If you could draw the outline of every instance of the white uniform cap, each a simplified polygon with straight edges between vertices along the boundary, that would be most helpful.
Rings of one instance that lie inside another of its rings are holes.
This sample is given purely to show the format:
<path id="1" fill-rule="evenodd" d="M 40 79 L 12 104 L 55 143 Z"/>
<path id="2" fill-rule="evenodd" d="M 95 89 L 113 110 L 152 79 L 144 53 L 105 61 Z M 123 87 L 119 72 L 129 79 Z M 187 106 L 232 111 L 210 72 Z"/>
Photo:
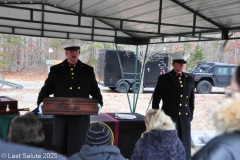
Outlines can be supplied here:
<path id="1" fill-rule="evenodd" d="M 178 52 L 170 53 L 169 55 L 170 59 L 171 57 L 173 62 L 182 63 L 187 63 L 187 59 L 190 55 L 189 54 L 182 51 L 176 51 Z"/>
<path id="2" fill-rule="evenodd" d="M 79 50 L 81 45 L 81 40 L 77 39 L 68 39 L 64 41 L 61 43 L 61 44 L 65 50 Z"/>

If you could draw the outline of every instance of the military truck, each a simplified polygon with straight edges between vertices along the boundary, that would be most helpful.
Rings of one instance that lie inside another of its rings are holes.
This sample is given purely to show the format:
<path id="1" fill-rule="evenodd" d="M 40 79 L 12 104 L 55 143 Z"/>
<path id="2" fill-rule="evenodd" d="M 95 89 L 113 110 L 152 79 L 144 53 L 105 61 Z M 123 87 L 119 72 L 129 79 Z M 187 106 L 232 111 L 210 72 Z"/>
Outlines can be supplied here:
<path id="1" fill-rule="evenodd" d="M 197 93 L 203 94 L 207 94 L 211 93 L 212 89 L 212 86 L 219 87 L 224 87 L 230 85 L 231 80 L 234 73 L 235 69 L 238 65 L 234 64 L 221 63 L 215 62 L 199 62 L 190 73 L 193 77 L 194 79 L 194 83 Z"/>
<path id="2" fill-rule="evenodd" d="M 140 85 L 140 75 L 139 75 L 141 68 L 140 62 L 141 61 L 137 60 L 137 68 L 136 70 L 138 74 L 135 81 L 135 75 L 133 74 L 135 71 L 135 67 L 136 55 L 132 52 L 121 50 L 119 50 L 119 55 L 121 60 L 121 64 L 123 69 L 125 81 L 127 83 L 124 83 L 124 80 L 122 76 L 118 59 L 117 52 L 116 50 L 100 50 L 99 53 L 99 58 L 98 63 L 96 68 L 98 84 L 102 85 L 103 86 L 108 87 L 112 90 L 116 90 L 121 93 L 124 93 L 128 91 L 138 92 Z M 143 87 L 155 87 L 158 79 L 159 74 L 163 74 L 167 72 L 169 70 L 167 69 L 168 63 L 168 57 L 165 57 L 165 58 L 159 61 L 147 62 L 145 68 L 144 74 Z"/>

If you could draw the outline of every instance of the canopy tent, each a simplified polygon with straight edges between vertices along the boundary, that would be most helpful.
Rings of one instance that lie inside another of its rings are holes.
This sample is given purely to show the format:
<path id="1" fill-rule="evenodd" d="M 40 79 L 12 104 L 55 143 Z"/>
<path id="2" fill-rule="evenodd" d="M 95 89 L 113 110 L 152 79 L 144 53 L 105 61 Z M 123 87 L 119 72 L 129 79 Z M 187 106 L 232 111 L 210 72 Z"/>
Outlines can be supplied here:
<path id="1" fill-rule="evenodd" d="M 228 33 L 240 31 L 240 0 L 234 0 L 229 1 L 223 0 L 0 0 L 0 33 L 26 35 L 39 37 L 64 38 L 75 38 L 87 41 L 107 42 L 121 44 L 134 44 L 132 45 L 154 43 L 152 39 L 161 39 L 161 43 L 168 43 L 168 37 L 176 37 L 170 42 L 179 42 L 183 41 L 181 37 L 189 37 L 188 41 L 203 41 L 229 39 Z M 213 33 L 218 35 L 211 36 Z M 231 37 L 234 38 L 240 38 L 240 37 Z"/>
<path id="2" fill-rule="evenodd" d="M 228 40 L 226 39 L 240 39 L 240 37 L 233 36 L 229 37 L 230 32 L 240 32 L 240 0 L 233 0 L 229 1 L 223 0 L 0 0 L 0 33 L 42 37 L 69 39 L 69 38 L 80 39 L 86 41 L 91 41 L 106 42 L 118 44 L 141 45 L 147 45 L 146 52 L 149 44 L 158 43 L 169 43 L 197 41 Z M 138 96 L 134 94 L 133 107 L 130 112 L 135 112 Z M 155 39 L 160 39 L 161 41 L 155 42 Z M 136 46 L 136 55 L 139 49 Z M 124 80 L 124 73 L 122 70 L 122 76 Z M 135 73 L 136 76 L 138 74 L 143 75 L 143 73 Z M 186 39 L 181 37 L 189 37 Z M 130 104 L 129 95 L 128 100 Z M 119 63 L 121 67 L 120 59 Z"/>

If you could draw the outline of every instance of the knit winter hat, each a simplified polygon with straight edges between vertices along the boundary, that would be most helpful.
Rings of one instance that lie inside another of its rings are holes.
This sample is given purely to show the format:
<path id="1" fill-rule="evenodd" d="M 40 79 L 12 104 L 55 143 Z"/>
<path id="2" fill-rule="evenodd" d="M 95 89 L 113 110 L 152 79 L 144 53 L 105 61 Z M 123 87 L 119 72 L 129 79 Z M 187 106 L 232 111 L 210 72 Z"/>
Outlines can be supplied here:
<path id="1" fill-rule="evenodd" d="M 105 145 L 111 145 L 111 137 L 109 129 L 104 125 L 98 122 L 94 123 L 90 125 L 86 135 L 86 142 L 84 142 L 88 145 L 92 146 L 96 145 L 94 146 Z"/>

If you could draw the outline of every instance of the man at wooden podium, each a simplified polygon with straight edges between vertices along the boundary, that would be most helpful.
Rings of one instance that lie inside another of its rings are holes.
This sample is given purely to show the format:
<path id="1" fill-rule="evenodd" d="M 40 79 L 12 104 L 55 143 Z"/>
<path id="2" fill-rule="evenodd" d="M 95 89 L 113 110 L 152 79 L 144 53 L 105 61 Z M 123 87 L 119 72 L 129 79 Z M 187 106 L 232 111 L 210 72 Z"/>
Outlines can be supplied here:
<path id="1" fill-rule="evenodd" d="M 46 80 L 44 85 L 41 89 L 38 97 L 37 104 L 40 109 L 44 98 L 49 97 L 52 93 L 56 97 L 70 97 L 89 98 L 89 95 L 98 100 L 99 105 L 99 111 L 103 105 L 102 96 L 96 80 L 93 68 L 81 62 L 78 58 L 80 53 L 80 49 L 81 41 L 77 39 L 68 39 L 61 43 L 65 50 L 66 60 L 59 64 L 51 67 L 48 77 Z M 53 115 L 53 130 L 52 145 L 57 148 L 59 152 L 68 156 L 69 157 L 75 153 L 80 151 L 81 147 L 85 144 L 86 134 L 88 127 L 90 123 L 90 115 Z"/>

